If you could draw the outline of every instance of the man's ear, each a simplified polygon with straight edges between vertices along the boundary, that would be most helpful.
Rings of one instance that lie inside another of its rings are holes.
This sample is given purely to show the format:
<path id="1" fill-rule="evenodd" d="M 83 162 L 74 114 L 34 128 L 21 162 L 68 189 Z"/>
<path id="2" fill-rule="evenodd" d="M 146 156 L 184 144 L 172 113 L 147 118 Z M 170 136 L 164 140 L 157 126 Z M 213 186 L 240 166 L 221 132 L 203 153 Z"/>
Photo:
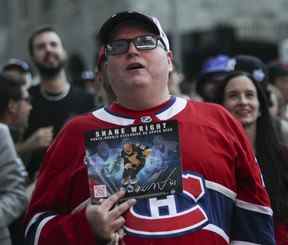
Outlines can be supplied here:
<path id="1" fill-rule="evenodd" d="M 102 71 L 100 72 L 107 74 L 108 60 L 108 58 L 104 58 L 106 59 L 102 62 L 104 62 L 102 67 Z"/>
<path id="2" fill-rule="evenodd" d="M 171 50 L 167 52 L 168 63 L 169 67 L 169 73 L 173 71 L 173 60 L 174 58 L 173 53 Z"/>
<path id="3" fill-rule="evenodd" d="M 10 98 L 8 105 L 8 112 L 10 112 L 15 113 L 17 110 L 17 102 L 15 100 L 11 99 Z"/>

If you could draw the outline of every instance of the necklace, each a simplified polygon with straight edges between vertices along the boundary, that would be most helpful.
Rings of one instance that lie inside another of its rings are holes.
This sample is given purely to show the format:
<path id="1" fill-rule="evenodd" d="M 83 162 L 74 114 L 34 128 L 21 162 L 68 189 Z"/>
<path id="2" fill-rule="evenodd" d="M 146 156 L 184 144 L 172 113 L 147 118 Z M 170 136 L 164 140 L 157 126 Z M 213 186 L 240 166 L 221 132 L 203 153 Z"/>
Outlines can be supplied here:
<path id="1" fill-rule="evenodd" d="M 43 97 L 47 100 L 52 101 L 58 101 L 64 98 L 65 97 L 66 97 L 70 90 L 71 86 L 69 83 L 66 83 L 64 88 L 62 92 L 55 94 L 47 92 L 41 85 L 40 88 L 40 92 Z"/>

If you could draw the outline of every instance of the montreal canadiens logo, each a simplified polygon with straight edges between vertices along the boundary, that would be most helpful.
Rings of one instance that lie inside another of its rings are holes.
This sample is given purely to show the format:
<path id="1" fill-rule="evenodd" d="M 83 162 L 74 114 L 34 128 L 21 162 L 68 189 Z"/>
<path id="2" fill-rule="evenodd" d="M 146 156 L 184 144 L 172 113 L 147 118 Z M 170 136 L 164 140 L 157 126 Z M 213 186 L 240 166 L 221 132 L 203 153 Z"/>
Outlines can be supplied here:
<path id="1" fill-rule="evenodd" d="M 196 175 L 190 173 L 182 175 L 183 187 L 183 192 L 176 195 L 170 195 L 164 198 L 165 199 L 154 198 L 139 200 L 133 208 L 132 207 L 126 217 L 126 223 L 125 228 L 128 234 L 137 236 L 158 237 L 177 236 L 198 230 L 208 224 L 208 218 L 205 212 L 199 204 L 198 202 L 205 196 L 205 189 L 203 179 Z"/>
<path id="2" fill-rule="evenodd" d="M 149 116 L 142 116 L 140 119 L 142 123 L 148 123 L 152 122 L 152 118 Z"/>

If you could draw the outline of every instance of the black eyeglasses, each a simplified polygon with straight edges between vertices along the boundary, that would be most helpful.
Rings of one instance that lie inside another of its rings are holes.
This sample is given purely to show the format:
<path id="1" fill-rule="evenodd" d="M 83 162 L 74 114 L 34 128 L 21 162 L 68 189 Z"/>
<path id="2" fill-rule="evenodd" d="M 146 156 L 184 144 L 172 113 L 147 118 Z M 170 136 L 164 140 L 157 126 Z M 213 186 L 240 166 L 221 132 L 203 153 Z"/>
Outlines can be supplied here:
<path id="1" fill-rule="evenodd" d="M 165 47 L 164 46 L 161 41 L 160 37 L 151 35 L 142 35 L 144 36 L 139 36 L 132 39 L 120 39 L 112 41 L 105 46 L 105 51 L 108 56 L 113 55 L 111 56 L 123 54 L 127 52 L 128 52 L 131 41 L 133 43 L 137 50 L 150 50 L 155 49 L 159 44 L 163 48 Z"/>

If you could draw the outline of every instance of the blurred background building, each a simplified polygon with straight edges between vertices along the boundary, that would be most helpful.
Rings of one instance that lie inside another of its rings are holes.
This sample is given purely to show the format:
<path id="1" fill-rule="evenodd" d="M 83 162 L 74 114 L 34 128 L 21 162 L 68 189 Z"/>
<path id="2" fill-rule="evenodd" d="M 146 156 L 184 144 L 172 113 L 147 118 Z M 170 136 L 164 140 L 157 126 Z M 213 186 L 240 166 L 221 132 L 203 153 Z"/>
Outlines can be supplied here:
<path id="1" fill-rule="evenodd" d="M 0 17 L 0 64 L 5 63 L 9 58 L 14 57 L 28 59 L 27 44 L 28 37 L 33 29 L 45 24 L 51 24 L 60 32 L 70 56 L 69 69 L 75 72 L 88 68 L 93 68 L 97 49 L 96 34 L 101 23 L 109 16 L 116 12 L 129 9 L 139 10 L 158 17 L 169 36 L 178 66 L 189 77 L 198 72 L 203 62 L 208 57 L 220 53 L 233 55 L 241 53 L 255 55 L 267 62 L 277 59 L 287 60 L 288 16 L 288 0 L 165 0 L 45 0 L 1 0 Z"/>

